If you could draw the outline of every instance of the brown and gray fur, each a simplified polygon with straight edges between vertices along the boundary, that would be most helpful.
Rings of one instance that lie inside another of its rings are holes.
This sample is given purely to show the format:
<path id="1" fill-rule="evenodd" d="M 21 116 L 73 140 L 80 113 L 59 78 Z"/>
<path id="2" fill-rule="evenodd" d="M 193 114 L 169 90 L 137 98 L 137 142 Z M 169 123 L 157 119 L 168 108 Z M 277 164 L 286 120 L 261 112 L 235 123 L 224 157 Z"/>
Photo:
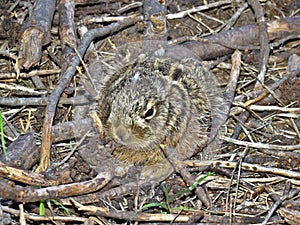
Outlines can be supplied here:
<path id="1" fill-rule="evenodd" d="M 147 164 L 152 164 L 160 161 L 165 158 L 160 148 L 160 144 L 171 146 L 184 157 L 190 157 L 198 147 L 203 148 L 209 139 L 209 131 L 211 126 L 212 108 L 214 94 L 213 85 L 210 85 L 210 73 L 198 60 L 190 58 L 180 60 L 168 58 L 161 58 L 153 56 L 147 56 L 138 60 L 134 63 L 126 66 L 108 78 L 102 89 L 101 99 L 99 103 L 100 118 L 107 134 L 116 144 L 114 155 L 119 159 L 126 162 L 144 162 Z"/>

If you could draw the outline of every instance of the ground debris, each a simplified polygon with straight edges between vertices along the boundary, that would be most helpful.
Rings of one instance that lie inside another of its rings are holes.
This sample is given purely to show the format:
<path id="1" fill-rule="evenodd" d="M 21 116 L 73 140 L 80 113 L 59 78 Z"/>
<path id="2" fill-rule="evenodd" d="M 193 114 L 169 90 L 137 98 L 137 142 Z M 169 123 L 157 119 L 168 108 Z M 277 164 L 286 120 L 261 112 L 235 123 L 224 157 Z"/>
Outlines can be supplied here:
<path id="1" fill-rule="evenodd" d="M 0 224 L 64 223 L 107 224 L 183 224 L 192 223 L 205 224 L 300 224 L 299 205 L 300 181 L 300 62 L 300 27 L 299 2 L 294 0 L 249 1 L 165 1 L 151 0 L 139 1 L 117 0 L 73 1 L 67 0 L 58 2 L 46 0 L 26 1 L 5 0 L 0 5 L 0 144 Z M 126 164 L 113 157 L 115 144 L 107 137 L 99 120 L 96 104 L 100 99 L 101 87 L 108 76 L 150 50 L 160 54 L 172 55 L 179 58 L 194 57 L 202 59 L 218 82 L 221 94 L 225 96 L 223 111 L 215 130 L 216 138 L 202 151 L 187 160 L 172 154 L 172 149 L 167 148 L 165 154 L 174 167 L 165 174 L 148 180 L 142 163 Z M 45 206 L 45 216 L 38 212 Z"/>

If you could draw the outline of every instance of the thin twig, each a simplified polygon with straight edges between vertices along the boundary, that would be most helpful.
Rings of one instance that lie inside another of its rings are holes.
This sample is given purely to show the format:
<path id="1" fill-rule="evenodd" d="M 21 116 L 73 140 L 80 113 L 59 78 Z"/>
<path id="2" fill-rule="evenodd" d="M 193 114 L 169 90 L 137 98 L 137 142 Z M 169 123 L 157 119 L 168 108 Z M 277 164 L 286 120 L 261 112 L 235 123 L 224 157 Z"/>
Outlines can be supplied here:
<path id="1" fill-rule="evenodd" d="M 266 225 L 269 220 L 273 214 L 276 209 L 286 200 L 291 198 L 295 196 L 299 193 L 300 190 L 299 189 L 293 190 L 291 190 L 291 183 L 289 182 L 287 182 L 284 189 L 283 194 L 272 206 L 265 217 L 265 219 L 262 223 L 262 225 Z"/>
<path id="2" fill-rule="evenodd" d="M 287 170 L 288 169 L 273 168 L 257 165 L 258 164 L 243 163 L 242 165 L 242 169 L 247 171 L 251 171 L 261 173 L 269 173 L 288 177 L 300 180 L 300 173 L 295 171 Z M 208 161 L 210 160 L 204 161 L 191 160 L 187 160 L 185 161 L 186 165 L 193 167 L 206 167 L 211 166 L 216 167 L 231 168 L 235 168 L 236 166 L 236 162 L 224 161 L 219 160 L 213 161 Z"/>
<path id="3" fill-rule="evenodd" d="M 54 165 L 54 168 L 58 168 L 59 167 L 68 161 L 70 158 L 82 143 L 90 133 L 90 131 L 88 132 L 80 139 L 78 143 L 76 143 L 76 145 L 68 154 L 65 158 L 58 163 Z"/>
<path id="4" fill-rule="evenodd" d="M 19 78 L 29 78 L 34 76 L 49 75 L 59 74 L 61 71 L 61 69 L 51 69 L 47 70 L 34 70 L 27 73 L 20 73 L 19 76 Z M 16 79 L 18 76 L 18 74 L 16 73 L 0 73 L 0 79 Z"/>
<path id="5" fill-rule="evenodd" d="M 189 172 L 185 166 L 185 164 L 183 162 L 182 158 L 173 148 L 169 147 L 163 147 L 162 145 L 162 149 L 167 158 L 172 165 L 178 173 L 180 173 L 183 178 L 188 185 L 190 186 L 194 184 L 195 180 Z M 210 198 L 203 188 L 201 186 L 197 186 L 196 191 L 197 196 L 202 203 L 207 207 L 212 207 L 212 203 Z"/>
<path id="6" fill-rule="evenodd" d="M 96 215 L 106 217 L 121 219 L 124 219 L 130 221 L 140 221 L 155 222 L 153 221 L 169 222 L 173 221 L 174 222 L 187 222 L 189 219 L 189 217 L 185 215 L 169 214 L 161 214 L 139 213 L 125 211 L 117 210 L 110 210 L 106 208 L 102 207 L 90 206 L 85 206 L 78 203 L 74 202 L 75 206 L 78 207 L 78 211 L 83 211 L 87 214 L 92 215 Z"/>
<path id="7" fill-rule="evenodd" d="M 72 222 L 84 222 L 88 220 L 87 218 L 71 216 L 42 216 L 32 215 L 28 213 L 24 213 L 24 217 L 29 220 L 36 221 L 47 221 L 51 222 L 55 221 Z M 7 206 L 2 206 L 0 207 L 4 210 L 3 211 L 11 214 L 17 217 L 20 215 L 20 210 L 16 210 L 11 208 Z"/>
<path id="8" fill-rule="evenodd" d="M 242 141 L 230 138 L 225 136 L 221 136 L 220 139 L 221 139 L 228 142 L 238 145 L 255 148 L 260 149 L 269 149 L 287 151 L 298 150 L 300 149 L 300 145 L 276 145 L 261 143 L 257 143 Z"/>
<path id="9" fill-rule="evenodd" d="M 49 99 L 50 98 L 42 96 L 40 97 L 34 97 L 20 98 L 14 97 L 0 97 L 0 105 L 10 106 L 14 107 L 19 106 L 46 106 Z M 78 96 L 69 98 L 62 97 L 60 98 L 58 103 L 60 104 L 69 105 L 85 105 L 91 102 L 91 99 L 88 99 L 87 96 Z"/>
<path id="10" fill-rule="evenodd" d="M 256 19 L 259 27 L 260 35 L 260 46 L 261 50 L 260 51 L 260 68 L 259 73 L 257 77 L 257 82 L 255 86 L 257 88 L 261 86 L 261 84 L 264 84 L 265 76 L 267 70 L 267 66 L 269 57 L 270 49 L 269 45 L 268 32 L 266 22 L 265 20 L 263 7 L 260 5 L 259 1 L 255 0 L 248 0 L 249 5 L 251 6 L 255 13 Z"/>
<path id="11" fill-rule="evenodd" d="M 248 4 L 247 3 L 243 3 L 241 6 L 228 21 L 226 25 L 223 30 L 224 31 L 229 30 L 235 23 L 239 17 L 246 8 L 248 8 Z"/>
<path id="12" fill-rule="evenodd" d="M 38 95 L 42 95 L 47 94 L 47 91 L 37 91 L 32 88 L 28 88 L 23 86 L 12 84 L 12 85 L 1 83 L 0 84 L 0 89 L 5 89 L 7 90 L 19 92 L 19 91 L 31 94 Z"/>
<path id="13" fill-rule="evenodd" d="M 300 113 L 300 108 L 291 108 L 275 106 L 270 106 L 256 105 L 252 105 L 248 107 L 250 110 L 257 111 L 264 111 L 262 112 L 269 111 L 276 111 L 283 112 L 296 113 Z"/>
<path id="14" fill-rule="evenodd" d="M 182 18 L 188 15 L 189 14 L 205 10 L 212 8 L 215 8 L 222 5 L 231 4 L 232 2 L 232 0 L 227 0 L 223 1 L 218 1 L 214 3 L 209 4 L 200 6 L 187 10 L 182 11 L 178 13 L 172 14 L 167 14 L 167 19 L 177 19 Z"/>

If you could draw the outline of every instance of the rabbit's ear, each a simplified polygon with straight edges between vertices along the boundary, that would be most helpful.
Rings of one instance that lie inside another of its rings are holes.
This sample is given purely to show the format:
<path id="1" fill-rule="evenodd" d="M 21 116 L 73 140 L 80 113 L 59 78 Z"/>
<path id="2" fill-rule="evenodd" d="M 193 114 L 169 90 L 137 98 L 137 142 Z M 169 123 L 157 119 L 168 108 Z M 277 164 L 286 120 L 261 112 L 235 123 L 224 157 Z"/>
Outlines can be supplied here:
<path id="1" fill-rule="evenodd" d="M 184 69 L 182 64 L 180 64 L 178 65 L 172 66 L 170 70 L 169 74 L 175 82 L 176 81 L 177 81 L 182 78 L 183 74 L 184 76 L 183 71 Z"/>

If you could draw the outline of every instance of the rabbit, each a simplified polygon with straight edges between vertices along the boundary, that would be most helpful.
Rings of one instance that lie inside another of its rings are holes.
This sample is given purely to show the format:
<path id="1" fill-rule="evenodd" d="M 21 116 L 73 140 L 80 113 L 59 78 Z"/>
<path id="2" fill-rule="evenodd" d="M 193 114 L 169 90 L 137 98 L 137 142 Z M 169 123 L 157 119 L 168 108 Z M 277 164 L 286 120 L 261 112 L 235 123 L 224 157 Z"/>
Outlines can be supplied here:
<path id="1" fill-rule="evenodd" d="M 185 158 L 190 157 L 206 145 L 208 141 L 212 122 L 212 111 L 216 94 L 209 70 L 198 60 L 193 58 L 175 59 L 168 57 L 160 57 L 152 55 L 144 55 L 144 57 L 140 57 L 133 63 L 125 66 L 109 77 L 105 82 L 101 90 L 100 99 L 98 103 L 99 116 L 107 135 L 115 144 L 115 148 L 112 154 L 118 159 L 127 163 L 144 163 L 150 165 L 161 162 L 165 157 L 161 148 L 163 146 L 169 146 L 173 148 L 181 155 Z"/>

